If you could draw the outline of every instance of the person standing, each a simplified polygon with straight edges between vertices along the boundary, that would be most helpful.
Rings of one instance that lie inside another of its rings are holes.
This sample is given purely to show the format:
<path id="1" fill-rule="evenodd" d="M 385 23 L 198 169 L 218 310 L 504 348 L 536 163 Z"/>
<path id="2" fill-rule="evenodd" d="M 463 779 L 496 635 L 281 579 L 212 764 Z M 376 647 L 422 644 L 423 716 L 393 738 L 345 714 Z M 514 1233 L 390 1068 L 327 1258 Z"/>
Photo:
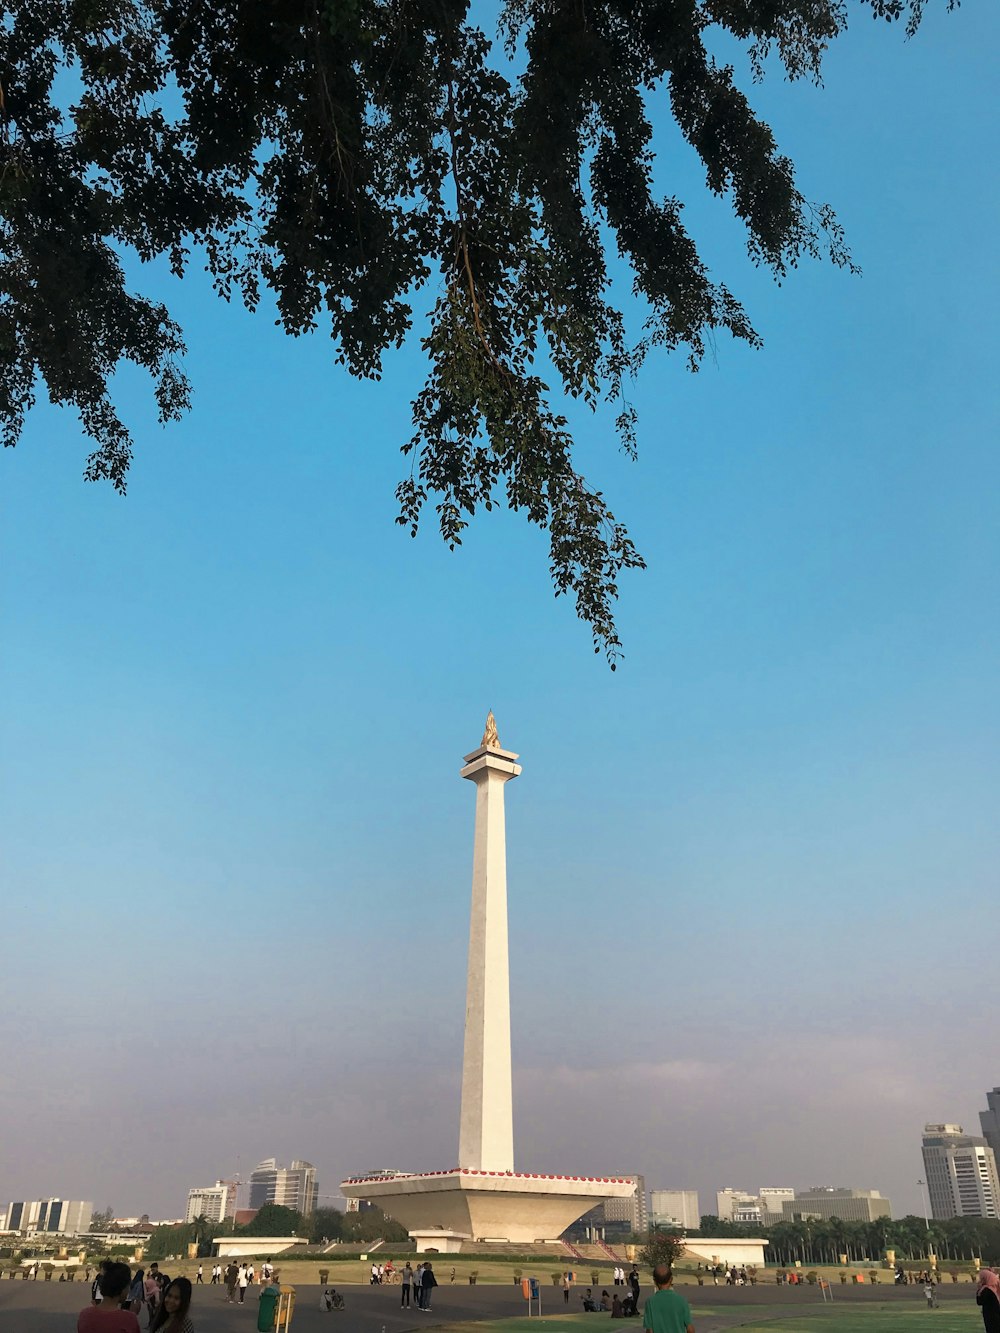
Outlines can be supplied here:
<path id="1" fill-rule="evenodd" d="M 423 1276 L 423 1263 L 419 1263 L 414 1272 L 413 1293 L 417 1308 L 422 1308 L 423 1296 L 422 1278 Z"/>
<path id="2" fill-rule="evenodd" d="M 145 1302 L 144 1270 L 139 1268 L 132 1279 L 125 1299 L 122 1303 L 123 1308 L 131 1309 L 134 1314 L 139 1315 Z"/>
<path id="3" fill-rule="evenodd" d="M 91 1287 L 91 1304 L 98 1305 L 102 1302 L 103 1298 L 100 1288 L 100 1280 L 106 1269 L 110 1266 L 111 1260 L 107 1259 L 102 1259 L 98 1266 Z"/>
<path id="4" fill-rule="evenodd" d="M 408 1260 L 402 1270 L 401 1279 L 401 1307 L 410 1308 L 410 1301 L 411 1287 L 413 1279 L 413 1270 Z"/>
<path id="5" fill-rule="evenodd" d="M 229 1303 L 233 1303 L 239 1275 L 239 1271 L 234 1263 L 231 1259 L 225 1273 L 225 1283 L 227 1290 Z"/>
<path id="6" fill-rule="evenodd" d="M 156 1265 L 152 1265 L 147 1273 L 144 1284 L 144 1290 L 147 1313 L 147 1328 L 151 1325 L 158 1305 L 160 1294 L 160 1289 L 156 1274 L 153 1270 Z"/>
<path id="7" fill-rule="evenodd" d="M 122 1308 L 122 1302 L 126 1299 L 131 1282 L 131 1274 L 128 1266 L 123 1263 L 110 1262 L 105 1265 L 98 1278 L 102 1300 L 99 1304 L 90 1304 L 78 1314 L 77 1333 L 140 1333 L 140 1326 L 137 1318 L 131 1309 Z"/>
<path id="8" fill-rule="evenodd" d="M 438 1285 L 430 1263 L 424 1263 L 421 1281 L 421 1309 L 428 1313 L 431 1309 L 431 1298 L 432 1289 Z"/>
<path id="9" fill-rule="evenodd" d="M 639 1310 L 640 1288 L 640 1276 L 637 1268 L 634 1263 L 628 1278 L 628 1284 L 631 1290 L 633 1301 L 633 1311 L 637 1314 Z"/>
<path id="10" fill-rule="evenodd" d="M 992 1268 L 981 1268 L 975 1294 L 976 1300 L 981 1309 L 984 1325 L 985 1333 L 1000 1333 L 1000 1278 Z"/>
<path id="11" fill-rule="evenodd" d="M 654 1293 L 646 1302 L 643 1314 L 643 1328 L 650 1333 L 695 1333 L 688 1301 L 673 1289 L 673 1277 L 671 1269 L 665 1265 L 657 1265 L 653 1271 L 653 1279 L 656 1289 Z"/>
<path id="12" fill-rule="evenodd" d="M 570 1277 L 568 1271 L 564 1271 L 562 1275 L 562 1280 L 561 1284 L 564 1298 L 564 1304 L 568 1305 L 570 1297 Z"/>
<path id="13" fill-rule="evenodd" d="M 247 1266 L 244 1265 L 239 1268 L 237 1280 L 238 1296 L 238 1303 L 243 1304 L 245 1301 L 246 1290 L 249 1283 L 249 1271 Z"/>

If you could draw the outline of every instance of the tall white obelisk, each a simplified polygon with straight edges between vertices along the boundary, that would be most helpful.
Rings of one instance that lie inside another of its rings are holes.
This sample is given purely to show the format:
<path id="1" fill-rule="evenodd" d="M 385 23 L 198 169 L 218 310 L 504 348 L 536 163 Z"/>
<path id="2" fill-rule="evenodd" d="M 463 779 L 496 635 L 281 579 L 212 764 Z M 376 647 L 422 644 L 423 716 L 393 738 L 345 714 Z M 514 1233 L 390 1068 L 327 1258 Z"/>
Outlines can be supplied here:
<path id="1" fill-rule="evenodd" d="M 505 783 L 521 773 L 516 754 L 502 750 L 491 710 L 480 748 L 467 755 L 460 776 L 474 782 L 477 788 L 459 1151 L 459 1167 L 471 1170 L 513 1172 L 513 1147 L 509 980 L 504 794 Z"/>

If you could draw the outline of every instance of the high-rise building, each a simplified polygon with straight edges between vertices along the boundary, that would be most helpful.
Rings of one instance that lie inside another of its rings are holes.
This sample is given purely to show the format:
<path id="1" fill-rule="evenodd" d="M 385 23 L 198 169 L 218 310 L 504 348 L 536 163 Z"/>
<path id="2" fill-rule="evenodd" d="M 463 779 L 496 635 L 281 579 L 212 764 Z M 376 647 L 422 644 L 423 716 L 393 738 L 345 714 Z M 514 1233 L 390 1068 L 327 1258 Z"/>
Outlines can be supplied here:
<path id="1" fill-rule="evenodd" d="M 760 1203 L 759 1196 L 729 1187 L 716 1193 L 716 1214 L 720 1220 L 733 1221 L 737 1220 L 737 1214 L 744 1214 L 750 1209 L 756 1210 L 757 1215 L 754 1220 L 759 1221 Z"/>
<path id="2" fill-rule="evenodd" d="M 995 1156 L 1000 1160 L 1000 1087 L 994 1087 L 991 1092 L 986 1093 L 988 1109 L 979 1113 L 982 1131 L 987 1144 L 993 1151 Z"/>
<path id="3" fill-rule="evenodd" d="M 783 1217 L 782 1208 L 784 1202 L 791 1200 L 796 1196 L 792 1187 L 761 1187 L 755 1195 L 728 1187 L 716 1194 L 717 1215 L 720 1219 L 744 1225 L 760 1226 Z"/>
<path id="4" fill-rule="evenodd" d="M 762 1221 L 765 1225 L 771 1220 L 781 1219 L 783 1215 L 782 1210 L 784 1202 L 793 1200 L 796 1194 L 792 1187 L 760 1187 L 759 1196 L 761 1205 Z"/>
<path id="5" fill-rule="evenodd" d="M 824 1219 L 837 1218 L 843 1221 L 858 1221 L 871 1222 L 880 1217 L 891 1217 L 891 1203 L 876 1190 L 867 1190 L 827 1187 L 815 1187 L 796 1194 L 793 1200 L 784 1200 L 782 1204 L 782 1215 L 787 1220 Z"/>
<path id="6" fill-rule="evenodd" d="M 1000 1183 L 994 1151 L 985 1138 L 965 1135 L 961 1124 L 926 1124 L 921 1145 L 932 1217 L 942 1220 L 963 1216 L 989 1218 L 1000 1218 Z"/>
<path id="7" fill-rule="evenodd" d="M 76 1235 L 86 1232 L 89 1228 L 93 1210 L 92 1202 L 52 1198 L 43 1200 L 9 1202 L 6 1212 L 6 1227 L 9 1231 L 40 1232 L 68 1235 Z"/>
<path id="8" fill-rule="evenodd" d="M 191 1222 L 199 1216 L 204 1216 L 208 1221 L 217 1223 L 235 1217 L 237 1202 L 237 1182 L 217 1180 L 212 1187 L 196 1187 L 189 1190 L 185 1218 L 185 1222 Z"/>
<path id="9" fill-rule="evenodd" d="M 318 1192 L 318 1185 L 315 1166 L 302 1160 L 293 1160 L 288 1168 L 281 1167 L 273 1157 L 260 1162 L 250 1176 L 250 1189 L 249 1208 L 258 1209 L 268 1204 L 278 1204 L 295 1210 L 308 1217 L 315 1211 Z"/>
<path id="10" fill-rule="evenodd" d="M 651 1221 L 655 1224 L 676 1225 L 691 1231 L 697 1229 L 700 1225 L 699 1201 L 697 1191 L 691 1190 L 652 1190 L 651 1195 Z"/>
<path id="11" fill-rule="evenodd" d="M 605 1223 L 622 1224 L 633 1234 L 644 1235 L 648 1232 L 649 1218 L 644 1177 L 636 1174 L 618 1173 L 618 1178 L 634 1181 L 634 1189 L 632 1194 L 623 1198 L 613 1198 L 605 1200 L 602 1206 Z"/>

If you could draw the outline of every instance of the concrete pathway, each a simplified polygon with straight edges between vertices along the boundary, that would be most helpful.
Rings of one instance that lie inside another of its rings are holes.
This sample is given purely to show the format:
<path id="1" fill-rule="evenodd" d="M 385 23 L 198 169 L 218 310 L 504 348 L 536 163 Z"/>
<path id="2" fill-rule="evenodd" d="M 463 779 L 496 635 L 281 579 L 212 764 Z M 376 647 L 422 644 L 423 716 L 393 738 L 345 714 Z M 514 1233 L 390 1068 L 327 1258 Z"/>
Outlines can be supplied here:
<path id="1" fill-rule="evenodd" d="M 519 1317 L 527 1311 L 519 1289 L 512 1285 L 445 1285 L 435 1289 L 433 1311 L 428 1314 L 400 1308 L 399 1287 L 348 1286 L 341 1288 L 347 1305 L 343 1313 L 319 1310 L 320 1287 L 299 1285 L 292 1333 L 405 1333 L 461 1321 Z M 752 1288 L 682 1287 L 691 1304 L 698 1333 L 715 1333 L 747 1323 L 819 1312 L 824 1308 L 816 1288 L 760 1285 Z M 89 1298 L 87 1284 L 0 1281 L 0 1330 L 4 1333 L 74 1333 L 76 1314 Z M 257 1296 L 249 1292 L 246 1306 L 228 1305 L 224 1290 L 206 1285 L 196 1289 L 192 1312 L 197 1333 L 255 1333 Z M 834 1288 L 834 1307 L 888 1304 L 894 1308 L 925 1309 L 921 1287 L 864 1287 Z M 564 1305 L 559 1289 L 543 1287 L 543 1313 L 547 1316 L 567 1313 L 580 1314 L 580 1288 L 574 1289 L 569 1306 Z M 963 1302 L 977 1315 L 971 1283 L 940 1287 L 941 1303 Z M 641 1320 L 614 1325 L 616 1333 L 639 1332 Z M 595 1326 L 605 1327 L 607 1316 L 592 1315 Z"/>

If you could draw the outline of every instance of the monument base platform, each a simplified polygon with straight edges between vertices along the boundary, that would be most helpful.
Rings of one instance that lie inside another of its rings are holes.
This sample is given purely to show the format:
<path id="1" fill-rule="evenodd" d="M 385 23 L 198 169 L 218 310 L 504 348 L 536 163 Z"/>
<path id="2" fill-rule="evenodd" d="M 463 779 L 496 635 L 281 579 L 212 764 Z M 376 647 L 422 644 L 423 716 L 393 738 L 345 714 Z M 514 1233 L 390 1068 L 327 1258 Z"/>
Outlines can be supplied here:
<path id="1" fill-rule="evenodd" d="M 410 1175 L 355 1177 L 342 1182 L 341 1191 L 345 1197 L 369 1200 L 407 1229 L 420 1251 L 460 1252 L 462 1240 L 530 1244 L 561 1234 L 576 1219 L 605 1199 L 630 1197 L 636 1182 L 625 1178 L 567 1176 L 506 1172 L 492 1172 L 455 1168 L 445 1171 Z"/>

